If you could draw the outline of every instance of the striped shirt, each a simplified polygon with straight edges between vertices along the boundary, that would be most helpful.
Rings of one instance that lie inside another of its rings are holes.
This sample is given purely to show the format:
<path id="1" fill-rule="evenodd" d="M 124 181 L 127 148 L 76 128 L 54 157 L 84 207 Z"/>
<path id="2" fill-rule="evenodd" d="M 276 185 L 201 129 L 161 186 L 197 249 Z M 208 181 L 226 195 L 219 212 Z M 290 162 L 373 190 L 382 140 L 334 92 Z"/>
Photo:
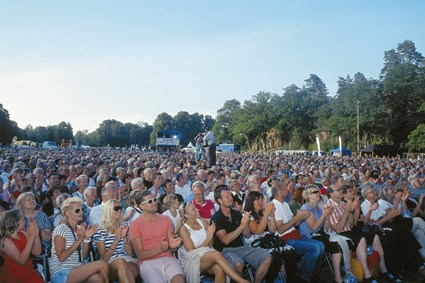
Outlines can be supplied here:
<path id="1" fill-rule="evenodd" d="M 330 217 L 330 223 L 334 226 L 338 225 L 337 224 L 342 218 L 344 211 L 345 202 L 343 201 L 342 201 L 338 204 L 334 201 L 331 199 L 329 199 L 326 204 L 326 207 L 330 207 L 329 206 L 334 208 L 334 210 Z M 342 229 L 341 232 L 351 231 L 351 230 L 348 224 L 348 221 L 346 221 L 346 223 Z M 331 230 L 333 230 L 332 227 Z"/>
<path id="2" fill-rule="evenodd" d="M 105 251 L 109 250 L 115 239 L 115 234 L 111 234 L 106 232 L 103 228 L 99 228 L 93 236 L 93 241 L 96 245 L 97 242 L 103 242 L 105 246 Z M 118 257 L 127 255 L 123 241 L 123 237 L 120 237 L 120 239 L 110 259 L 113 259 Z"/>
<path id="3" fill-rule="evenodd" d="M 52 249 L 51 251 L 52 255 L 50 261 L 49 259 L 51 278 L 52 278 L 61 270 L 71 269 L 77 266 L 82 265 L 79 258 L 79 254 L 77 249 L 67 258 L 62 262 L 58 259 L 58 255 L 56 253 L 55 241 L 54 240 L 56 236 L 62 236 L 65 240 L 65 249 L 68 249 L 75 241 L 76 234 L 74 238 L 73 233 L 69 227 L 65 224 L 61 224 L 55 228 L 52 235 L 53 243 Z M 84 240 L 81 244 L 81 251 L 84 242 Z"/>

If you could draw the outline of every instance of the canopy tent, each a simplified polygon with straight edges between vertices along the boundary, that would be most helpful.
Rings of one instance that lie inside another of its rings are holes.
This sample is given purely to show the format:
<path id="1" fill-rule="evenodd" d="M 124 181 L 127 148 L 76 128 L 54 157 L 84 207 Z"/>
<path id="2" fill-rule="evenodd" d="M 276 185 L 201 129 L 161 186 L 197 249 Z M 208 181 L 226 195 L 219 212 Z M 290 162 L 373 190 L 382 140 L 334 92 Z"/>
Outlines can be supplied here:
<path id="1" fill-rule="evenodd" d="M 351 150 L 347 149 L 344 147 L 342 147 L 342 156 L 351 156 L 352 154 Z M 339 155 L 341 151 L 340 148 L 341 147 L 336 147 L 338 148 L 333 149 L 330 151 L 331 155 Z"/>

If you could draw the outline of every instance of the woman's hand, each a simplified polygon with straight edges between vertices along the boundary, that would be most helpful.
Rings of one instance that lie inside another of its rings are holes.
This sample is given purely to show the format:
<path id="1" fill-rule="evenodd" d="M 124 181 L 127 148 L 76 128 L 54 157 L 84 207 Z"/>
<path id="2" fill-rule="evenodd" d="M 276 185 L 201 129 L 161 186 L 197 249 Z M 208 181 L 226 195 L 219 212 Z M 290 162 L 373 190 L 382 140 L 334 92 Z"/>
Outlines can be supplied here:
<path id="1" fill-rule="evenodd" d="M 28 236 L 29 238 L 34 239 L 38 237 L 39 235 L 39 229 L 38 225 L 34 219 L 33 218 L 30 222 L 30 223 L 27 230 Z"/>
<path id="2" fill-rule="evenodd" d="M 121 236 L 123 239 L 127 237 L 127 233 L 129 229 L 129 226 L 122 226 L 121 229 Z"/>
<path id="3" fill-rule="evenodd" d="M 91 238 L 93 234 L 94 235 L 97 230 L 99 225 L 97 224 L 95 224 L 95 225 L 91 227 L 89 225 L 88 229 L 85 229 L 85 234 L 84 234 L 86 239 Z M 84 226 L 83 226 L 84 228 L 86 227 Z"/>
<path id="4" fill-rule="evenodd" d="M 207 230 L 207 237 L 208 239 L 212 239 L 216 229 L 216 226 L 214 222 L 212 222 L 211 226 L 210 224 Z"/>
<path id="5" fill-rule="evenodd" d="M 273 202 L 269 202 L 266 207 L 264 214 L 265 217 L 270 216 L 274 216 L 275 210 L 275 206 Z"/>

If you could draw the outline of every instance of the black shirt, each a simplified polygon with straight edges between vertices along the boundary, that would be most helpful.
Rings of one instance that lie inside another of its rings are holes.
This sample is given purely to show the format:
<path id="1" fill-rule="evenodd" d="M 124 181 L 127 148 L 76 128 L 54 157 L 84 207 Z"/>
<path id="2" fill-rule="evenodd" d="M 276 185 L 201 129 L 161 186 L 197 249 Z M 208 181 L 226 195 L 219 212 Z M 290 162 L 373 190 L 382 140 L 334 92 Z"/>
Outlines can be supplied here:
<path id="1" fill-rule="evenodd" d="M 227 233 L 231 233 L 239 227 L 241 223 L 242 217 L 241 213 L 235 210 L 231 209 L 231 219 L 223 214 L 221 208 L 211 217 L 211 222 L 214 222 L 216 226 L 216 232 L 224 229 Z M 235 239 L 227 245 L 221 242 L 221 241 L 216 235 L 216 233 L 214 233 L 213 243 L 213 247 L 218 251 L 222 251 L 226 247 L 239 247 L 244 245 L 242 240 L 241 235 Z"/>

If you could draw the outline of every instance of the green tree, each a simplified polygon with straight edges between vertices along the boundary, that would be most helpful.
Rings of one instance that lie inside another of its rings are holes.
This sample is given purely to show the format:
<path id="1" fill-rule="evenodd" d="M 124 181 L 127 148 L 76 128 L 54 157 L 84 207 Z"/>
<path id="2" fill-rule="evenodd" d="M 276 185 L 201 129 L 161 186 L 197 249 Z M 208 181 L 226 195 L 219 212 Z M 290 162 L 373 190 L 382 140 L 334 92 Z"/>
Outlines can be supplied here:
<path id="1" fill-rule="evenodd" d="M 407 40 L 398 45 L 396 50 L 392 50 L 385 52 L 384 63 L 384 67 L 381 71 L 382 79 L 380 89 L 380 93 L 386 107 L 388 126 L 388 134 L 390 141 L 395 145 L 402 147 L 405 145 L 408 135 L 412 131 L 419 125 L 425 122 L 425 114 L 418 111 L 420 107 L 425 101 L 425 80 L 424 57 L 417 51 L 413 42 Z"/>
<path id="2" fill-rule="evenodd" d="M 0 143 L 4 145 L 7 144 L 11 143 L 12 140 L 14 136 L 18 136 L 20 131 L 15 121 L 10 120 L 9 112 L 4 108 L 2 104 L 0 104 L 0 127 L 1 131 L 0 136 Z"/>
<path id="3" fill-rule="evenodd" d="M 408 139 L 407 145 L 409 152 L 421 152 L 425 151 L 425 124 L 421 124 L 414 130 L 409 134 Z"/>

